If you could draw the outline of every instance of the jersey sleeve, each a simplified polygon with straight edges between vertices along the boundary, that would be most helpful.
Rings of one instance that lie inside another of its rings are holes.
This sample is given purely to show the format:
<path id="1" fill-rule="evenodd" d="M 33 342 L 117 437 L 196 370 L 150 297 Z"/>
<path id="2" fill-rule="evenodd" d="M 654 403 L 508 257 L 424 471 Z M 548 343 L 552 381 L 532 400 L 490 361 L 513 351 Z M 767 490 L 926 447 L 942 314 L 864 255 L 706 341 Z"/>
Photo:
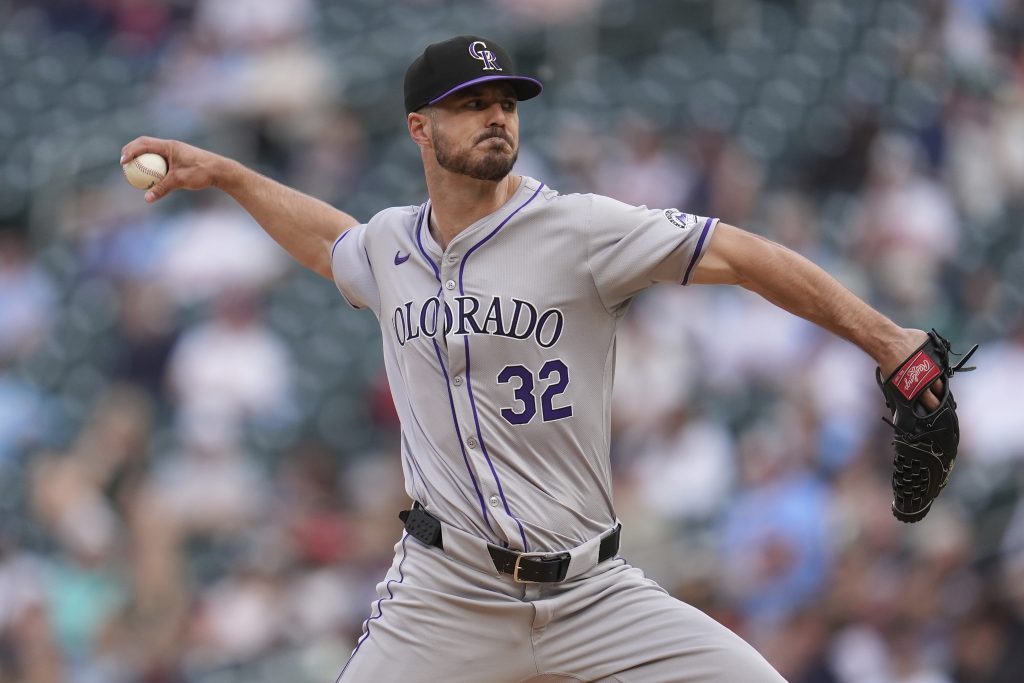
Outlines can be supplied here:
<path id="1" fill-rule="evenodd" d="M 366 243 L 367 224 L 360 224 L 345 231 L 333 244 L 331 255 L 331 265 L 334 282 L 345 300 L 354 308 L 369 308 L 376 313 L 379 308 L 379 290 L 370 264 Z"/>
<path id="2" fill-rule="evenodd" d="M 616 313 L 634 296 L 651 285 L 660 282 L 688 283 L 710 240 L 719 219 L 693 215 L 673 209 L 653 209 L 629 205 L 607 197 L 593 195 L 587 236 L 589 265 L 599 294 L 606 308 Z"/>

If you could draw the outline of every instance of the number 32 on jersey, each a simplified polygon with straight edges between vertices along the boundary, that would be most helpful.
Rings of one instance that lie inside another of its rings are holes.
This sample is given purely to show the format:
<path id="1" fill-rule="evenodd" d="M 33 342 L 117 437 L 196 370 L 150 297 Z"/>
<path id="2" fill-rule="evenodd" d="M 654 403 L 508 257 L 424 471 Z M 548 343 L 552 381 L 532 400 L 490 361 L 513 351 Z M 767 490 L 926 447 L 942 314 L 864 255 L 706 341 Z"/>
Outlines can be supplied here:
<path id="1" fill-rule="evenodd" d="M 512 384 L 518 379 L 518 386 L 513 386 L 513 394 L 516 404 L 510 407 L 502 408 L 500 414 L 511 425 L 521 425 L 529 423 L 538 413 L 538 400 L 534 390 L 537 384 L 542 384 L 543 389 L 540 395 L 541 417 L 542 421 L 549 422 L 566 418 L 572 415 L 572 405 L 556 406 L 556 398 L 565 391 L 569 383 L 569 370 L 561 359 L 553 359 L 544 363 L 536 374 L 537 382 L 533 371 L 520 364 L 505 366 L 496 378 L 500 384 Z"/>

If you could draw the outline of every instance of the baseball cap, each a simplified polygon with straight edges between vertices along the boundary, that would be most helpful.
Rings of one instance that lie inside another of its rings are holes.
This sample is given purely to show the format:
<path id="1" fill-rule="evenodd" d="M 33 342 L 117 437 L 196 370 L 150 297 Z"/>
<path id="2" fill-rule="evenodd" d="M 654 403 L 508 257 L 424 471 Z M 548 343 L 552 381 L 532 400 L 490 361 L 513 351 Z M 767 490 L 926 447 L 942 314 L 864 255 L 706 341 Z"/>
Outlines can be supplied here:
<path id="1" fill-rule="evenodd" d="M 459 90 L 479 83 L 499 80 L 508 82 L 514 89 L 519 101 L 536 97 L 542 91 L 542 84 L 534 78 L 517 74 L 512 60 L 508 52 L 495 42 L 478 36 L 462 35 L 427 46 L 423 53 L 409 66 L 404 79 L 404 97 L 407 114 L 434 103 Z"/>

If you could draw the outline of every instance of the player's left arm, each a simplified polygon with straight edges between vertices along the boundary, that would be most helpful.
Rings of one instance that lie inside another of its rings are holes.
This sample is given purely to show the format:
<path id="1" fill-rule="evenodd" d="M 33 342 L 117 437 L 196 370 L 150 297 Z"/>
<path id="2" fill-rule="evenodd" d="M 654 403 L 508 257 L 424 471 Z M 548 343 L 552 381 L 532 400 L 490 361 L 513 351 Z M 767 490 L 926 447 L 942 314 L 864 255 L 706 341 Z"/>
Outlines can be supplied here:
<path id="1" fill-rule="evenodd" d="M 724 223 L 719 223 L 691 277 L 690 282 L 705 284 L 736 284 L 756 293 L 776 305 L 854 343 L 872 357 L 880 367 L 883 377 L 887 376 L 927 339 L 927 334 L 922 330 L 902 328 L 861 300 L 821 268 L 803 256 L 775 242 Z M 937 381 L 922 400 L 929 409 L 937 408 L 941 387 Z"/>

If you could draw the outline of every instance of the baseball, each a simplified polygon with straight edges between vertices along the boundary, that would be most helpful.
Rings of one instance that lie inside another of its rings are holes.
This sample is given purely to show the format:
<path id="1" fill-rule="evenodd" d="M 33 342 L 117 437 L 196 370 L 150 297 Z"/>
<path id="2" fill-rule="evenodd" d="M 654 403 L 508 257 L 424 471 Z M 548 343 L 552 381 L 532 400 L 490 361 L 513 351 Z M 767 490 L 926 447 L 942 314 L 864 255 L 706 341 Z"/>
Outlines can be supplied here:
<path id="1" fill-rule="evenodd" d="M 164 177 L 168 169 L 167 161 L 161 156 L 155 153 L 143 153 L 122 165 L 126 180 L 133 186 L 139 189 L 146 190 L 150 188 Z"/>

